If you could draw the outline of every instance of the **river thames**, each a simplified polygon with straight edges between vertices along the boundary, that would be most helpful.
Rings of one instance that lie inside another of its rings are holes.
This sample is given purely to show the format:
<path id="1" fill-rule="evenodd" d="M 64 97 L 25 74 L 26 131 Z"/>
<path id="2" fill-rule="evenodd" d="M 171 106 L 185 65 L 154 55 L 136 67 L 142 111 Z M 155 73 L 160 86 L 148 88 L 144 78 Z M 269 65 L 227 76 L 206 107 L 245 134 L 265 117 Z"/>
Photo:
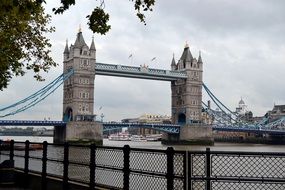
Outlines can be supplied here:
<path id="1" fill-rule="evenodd" d="M 217 142 L 213 146 L 206 146 L 190 145 L 184 146 L 186 145 L 177 145 L 171 146 L 176 150 L 204 150 L 208 147 L 212 150 L 227 151 L 238 151 L 261 152 L 285 152 L 285 145 L 272 145 L 260 144 L 232 143 L 225 143 Z M 122 147 L 127 144 L 131 146 L 129 147 L 136 148 L 140 148 L 161 149 L 165 149 L 170 146 L 168 145 L 162 145 L 160 141 L 154 142 L 145 142 L 123 141 L 109 141 L 108 139 L 104 139 L 103 141 L 103 145 L 105 146 L 109 146 Z M 54 142 L 53 141 L 53 137 L 48 137 L 26 136 L 0 136 L 1 141 L 2 140 L 8 140 L 23 141 L 28 140 L 32 142 L 41 142 L 46 141 L 50 143 Z"/>

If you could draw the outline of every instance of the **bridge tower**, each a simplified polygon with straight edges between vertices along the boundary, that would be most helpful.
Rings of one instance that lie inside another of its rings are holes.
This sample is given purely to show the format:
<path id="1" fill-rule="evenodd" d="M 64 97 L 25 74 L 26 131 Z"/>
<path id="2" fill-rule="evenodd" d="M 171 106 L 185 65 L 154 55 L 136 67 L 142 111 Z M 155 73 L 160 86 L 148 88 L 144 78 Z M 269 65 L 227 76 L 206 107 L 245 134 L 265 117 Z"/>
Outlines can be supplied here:
<path id="1" fill-rule="evenodd" d="M 201 120 L 202 104 L 202 95 L 203 73 L 203 63 L 202 58 L 200 52 L 198 59 L 193 57 L 188 44 L 186 44 L 182 54 L 180 58 L 176 64 L 174 56 L 171 63 L 171 70 L 176 71 L 184 71 L 187 75 L 187 79 L 180 79 L 171 82 L 172 102 L 172 122 L 175 124 L 181 124 L 180 135 L 173 135 L 169 134 L 165 135 L 163 143 L 176 144 L 213 144 L 212 131 L 211 127 L 203 125 Z"/>
<path id="2" fill-rule="evenodd" d="M 93 110 L 94 108 L 94 85 L 95 73 L 96 51 L 94 42 L 93 38 L 90 49 L 85 42 L 81 31 L 79 31 L 76 39 L 75 43 L 68 48 L 67 42 L 64 53 L 63 69 L 65 73 L 68 69 L 74 69 L 74 74 L 68 80 L 64 82 L 63 91 L 63 121 L 88 120 L 92 119 L 94 116 Z"/>
<path id="3" fill-rule="evenodd" d="M 171 81 L 172 103 L 172 122 L 176 124 L 197 123 L 201 122 L 202 99 L 203 67 L 203 62 L 200 53 L 198 60 L 193 57 L 188 44 L 186 44 L 183 52 L 177 64 L 176 64 L 173 56 L 171 65 L 171 70 L 185 71 L 187 74 L 187 79 L 180 79 L 176 81 Z"/>
<path id="4" fill-rule="evenodd" d="M 63 71 L 66 72 L 70 69 L 74 69 L 74 74 L 68 79 L 64 82 L 63 89 L 63 121 L 69 122 L 67 123 L 66 131 L 55 132 L 56 136 L 55 141 L 60 142 L 64 139 L 68 141 L 75 140 L 93 140 L 98 138 L 102 140 L 102 126 L 97 126 L 98 123 L 95 122 L 94 107 L 94 83 L 95 75 L 96 53 L 94 38 L 92 40 L 90 47 L 86 44 L 80 29 L 77 35 L 74 45 L 71 44 L 69 48 L 67 41 L 63 55 Z M 95 127 L 100 129 L 94 131 Z"/>

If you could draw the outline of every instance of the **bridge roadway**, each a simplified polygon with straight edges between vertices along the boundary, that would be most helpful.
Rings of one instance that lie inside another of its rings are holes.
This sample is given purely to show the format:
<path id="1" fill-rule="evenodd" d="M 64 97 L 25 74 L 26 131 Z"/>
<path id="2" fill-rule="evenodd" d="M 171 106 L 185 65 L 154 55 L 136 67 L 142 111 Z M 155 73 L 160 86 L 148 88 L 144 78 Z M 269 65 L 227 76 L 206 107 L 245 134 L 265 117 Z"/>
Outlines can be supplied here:
<path id="1" fill-rule="evenodd" d="M 160 124 L 140 123 L 131 123 L 111 122 L 103 122 L 103 131 L 118 129 L 126 127 L 131 128 L 144 128 L 155 129 L 159 131 L 170 133 L 177 133 L 177 135 L 180 131 L 180 125 L 168 124 Z M 40 126 L 38 127 L 45 126 L 59 126 L 64 127 L 66 126 L 66 122 L 62 121 L 55 121 L 43 120 L 45 121 L 37 120 L 0 120 L 0 126 Z"/>
<path id="2" fill-rule="evenodd" d="M 103 122 L 103 130 L 105 131 L 123 128 L 143 128 L 156 129 L 156 130 L 168 133 L 177 134 L 180 132 L 180 125 L 169 124 L 165 124 L 143 123 L 132 123 L 110 122 Z M 285 129 L 268 129 L 263 127 L 249 126 L 233 126 L 223 125 L 225 126 L 217 125 L 213 125 L 213 130 L 220 131 L 242 132 L 248 132 L 262 134 L 284 135 L 285 135 Z M 53 121 L 45 120 L 47 121 L 35 120 L 0 120 L 0 126 L 40 126 L 38 127 L 45 126 L 59 126 L 63 127 L 66 126 L 66 122 L 60 121 Z"/>

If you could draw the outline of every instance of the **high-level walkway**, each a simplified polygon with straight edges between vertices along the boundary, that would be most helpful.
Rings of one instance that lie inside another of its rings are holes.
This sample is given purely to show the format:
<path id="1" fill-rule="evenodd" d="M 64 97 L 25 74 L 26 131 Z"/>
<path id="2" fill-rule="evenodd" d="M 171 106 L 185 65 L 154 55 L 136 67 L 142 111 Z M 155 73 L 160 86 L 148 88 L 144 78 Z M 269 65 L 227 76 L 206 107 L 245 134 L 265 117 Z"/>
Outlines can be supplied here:
<path id="1" fill-rule="evenodd" d="M 121 65 L 98 63 L 96 63 L 95 67 L 96 75 L 117 76 L 121 77 L 136 78 L 146 79 L 157 80 L 170 81 L 174 81 L 178 79 L 186 79 L 187 77 L 186 73 L 182 71 L 177 71 L 165 70 L 159 69 L 149 68 L 146 66 L 142 66 L 138 67 Z"/>

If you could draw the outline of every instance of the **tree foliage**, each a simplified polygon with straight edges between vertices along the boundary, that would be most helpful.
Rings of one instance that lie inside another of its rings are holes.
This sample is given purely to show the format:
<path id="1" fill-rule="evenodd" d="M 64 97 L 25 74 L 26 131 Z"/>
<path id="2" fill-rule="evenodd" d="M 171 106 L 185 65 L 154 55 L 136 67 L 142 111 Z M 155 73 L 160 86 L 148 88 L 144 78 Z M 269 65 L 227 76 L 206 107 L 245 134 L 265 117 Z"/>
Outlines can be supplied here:
<path id="1" fill-rule="evenodd" d="M 105 6 L 105 0 L 94 0 L 96 1 L 100 1 L 99 5 L 95 7 L 91 14 L 86 16 L 88 19 L 88 23 L 89 27 L 94 33 L 98 33 L 103 35 L 107 33 L 111 28 L 112 27 L 108 24 L 109 18 L 109 14 L 105 12 L 104 8 Z M 140 21 L 146 25 L 144 12 L 151 11 L 155 3 L 155 0 L 130 0 L 128 1 L 134 2 L 134 8 L 137 13 L 136 14 Z M 61 6 L 57 8 L 54 8 L 53 10 L 55 14 L 59 14 L 62 13 L 68 9 L 72 6 L 76 4 L 75 0 L 61 0 Z"/>
<path id="2" fill-rule="evenodd" d="M 48 39 L 43 35 L 54 31 L 54 28 L 48 26 L 50 20 L 50 16 L 44 13 L 44 10 L 41 3 L 39 2 L 28 0 L 5 0 L 0 2 L 0 90 L 6 87 L 13 76 L 23 76 L 27 70 L 34 70 L 34 77 L 38 80 L 43 80 L 39 71 L 43 71 L 47 72 L 52 66 L 57 66 L 50 56 L 50 49 L 51 45 Z"/>
<path id="3" fill-rule="evenodd" d="M 50 15 L 49 15 L 44 12 L 43 3 L 47 2 L 44 0 L 1 0 L 0 3 L 0 90 L 6 88 L 10 81 L 15 76 L 23 76 L 28 70 L 32 70 L 34 73 L 34 77 L 38 80 L 44 80 L 40 74 L 41 71 L 48 72 L 49 69 L 57 65 L 50 56 L 50 49 L 51 45 L 48 38 L 45 35 L 54 31 L 54 28 L 48 26 L 51 19 Z M 105 4 L 105 0 L 92 0 L 97 2 L 97 5 L 91 13 L 87 15 L 89 28 L 95 33 L 98 33 L 102 35 L 106 34 L 112 27 L 108 24 L 109 18 L 109 14 L 105 12 L 104 8 Z M 152 7 L 154 6 L 155 0 L 128 0 L 134 3 L 134 7 L 137 16 L 141 22 L 145 24 L 145 17 L 144 13 L 147 11 L 152 11 Z M 55 14 L 62 14 L 72 6 L 76 4 L 75 0 L 61 0 L 60 6 L 53 9 Z M 79 0 L 77 3 L 81 3 Z"/>

